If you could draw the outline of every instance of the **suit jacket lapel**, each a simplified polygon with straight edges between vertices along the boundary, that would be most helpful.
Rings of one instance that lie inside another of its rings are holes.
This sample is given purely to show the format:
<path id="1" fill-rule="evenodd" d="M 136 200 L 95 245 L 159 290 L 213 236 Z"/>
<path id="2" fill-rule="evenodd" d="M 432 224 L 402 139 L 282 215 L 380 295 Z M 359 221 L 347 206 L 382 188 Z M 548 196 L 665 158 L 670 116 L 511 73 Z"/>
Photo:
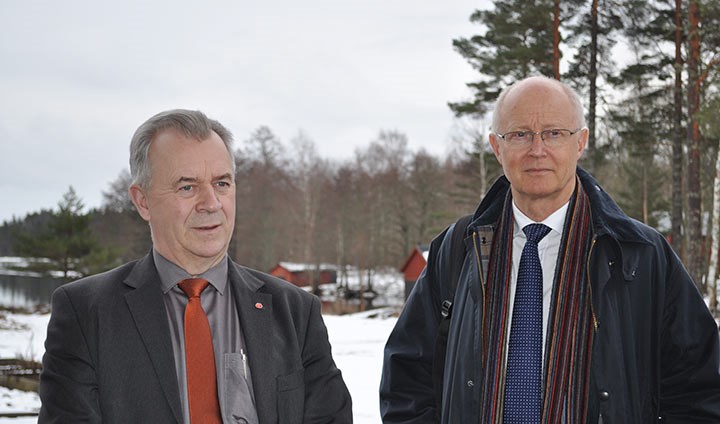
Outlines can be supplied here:
<path id="1" fill-rule="evenodd" d="M 263 284 L 231 261 L 229 267 L 229 281 L 237 307 L 247 351 L 259 422 L 276 422 L 277 416 L 276 382 L 275 377 L 279 372 L 273 367 L 277 362 L 272 357 L 277 353 L 273 351 L 273 340 L 275 333 L 272 314 L 273 312 L 272 295 L 258 291 Z"/>
<path id="2" fill-rule="evenodd" d="M 176 419 L 179 423 L 183 422 L 172 344 L 169 334 L 169 326 L 162 292 L 158 283 L 159 279 L 151 254 L 141 259 L 125 280 L 125 284 L 135 288 L 124 296 L 137 329 L 144 343 L 165 396 Z"/>

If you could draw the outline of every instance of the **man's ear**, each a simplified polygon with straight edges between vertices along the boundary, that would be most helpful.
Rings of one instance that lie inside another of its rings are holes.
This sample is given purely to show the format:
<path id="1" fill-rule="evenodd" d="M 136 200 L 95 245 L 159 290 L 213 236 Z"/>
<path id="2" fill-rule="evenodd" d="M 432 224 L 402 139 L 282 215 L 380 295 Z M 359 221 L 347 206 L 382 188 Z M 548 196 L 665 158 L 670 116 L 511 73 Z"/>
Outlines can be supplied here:
<path id="1" fill-rule="evenodd" d="M 580 135 L 578 139 L 578 156 L 577 154 L 578 159 L 581 157 L 583 152 L 586 147 L 587 142 L 589 137 L 589 132 L 588 128 L 585 127 L 580 130 Z"/>
<path id="2" fill-rule="evenodd" d="M 147 197 L 145 193 L 144 189 L 137 184 L 132 184 L 128 190 L 129 195 L 132 202 L 135 206 L 139 214 L 144 220 L 149 222 L 151 216 L 147 201 Z"/>
<path id="3" fill-rule="evenodd" d="M 489 142 L 496 157 L 496 158 L 501 166 L 502 164 L 502 157 L 501 155 L 499 143 L 497 135 L 493 133 L 490 133 L 488 137 L 489 138 Z"/>

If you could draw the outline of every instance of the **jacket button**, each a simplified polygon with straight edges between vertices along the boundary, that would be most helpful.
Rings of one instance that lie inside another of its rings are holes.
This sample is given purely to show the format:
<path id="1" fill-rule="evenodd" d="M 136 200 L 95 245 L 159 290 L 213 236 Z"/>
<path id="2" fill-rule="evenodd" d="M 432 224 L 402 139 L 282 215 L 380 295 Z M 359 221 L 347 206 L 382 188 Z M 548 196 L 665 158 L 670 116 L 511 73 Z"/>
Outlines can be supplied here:
<path id="1" fill-rule="evenodd" d="M 609 400 L 610 396 L 609 392 L 605 391 L 601 391 L 599 394 L 599 396 L 600 400 L 605 401 Z"/>
<path id="2" fill-rule="evenodd" d="M 474 383 L 473 380 L 468 380 L 466 384 L 470 388 L 474 387 Z"/>

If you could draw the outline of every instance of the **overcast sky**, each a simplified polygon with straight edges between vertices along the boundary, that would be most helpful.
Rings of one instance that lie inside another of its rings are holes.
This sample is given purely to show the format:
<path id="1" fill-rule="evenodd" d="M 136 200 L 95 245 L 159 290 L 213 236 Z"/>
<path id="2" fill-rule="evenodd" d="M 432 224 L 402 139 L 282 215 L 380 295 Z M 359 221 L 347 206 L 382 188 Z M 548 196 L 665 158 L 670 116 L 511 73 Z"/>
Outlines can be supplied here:
<path id="1" fill-rule="evenodd" d="M 423 147 L 434 154 L 445 154 L 455 119 L 445 103 L 470 98 L 465 83 L 474 79 L 474 71 L 452 48 L 451 39 L 476 33 L 479 29 L 467 19 L 476 8 L 487 8 L 487 0 L 417 1 L 387 0 L 167 1 L 32 0 L 0 2 L 0 187 L 3 202 L 0 208 L 0 221 L 54 207 L 71 184 L 88 207 L 101 206 L 103 192 L 127 165 L 129 139 L 139 124 L 158 111 L 173 108 L 199 109 L 225 124 L 235 135 L 238 145 L 259 125 L 268 125 L 285 144 L 302 130 L 316 143 L 321 156 L 335 159 L 351 158 L 355 149 L 372 141 L 381 129 L 404 131 L 413 150 Z"/>

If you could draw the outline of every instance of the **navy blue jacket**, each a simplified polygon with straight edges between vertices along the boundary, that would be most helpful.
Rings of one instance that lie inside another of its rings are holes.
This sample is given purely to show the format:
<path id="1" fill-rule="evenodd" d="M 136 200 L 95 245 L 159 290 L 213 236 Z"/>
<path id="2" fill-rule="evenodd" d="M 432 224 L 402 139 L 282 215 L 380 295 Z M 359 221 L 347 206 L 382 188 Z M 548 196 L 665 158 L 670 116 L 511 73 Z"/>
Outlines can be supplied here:
<path id="1" fill-rule="evenodd" d="M 592 352 L 588 423 L 720 423 L 720 348 L 717 326 L 691 278 L 663 236 L 653 229 L 625 215 L 590 175 L 578 168 L 581 182 L 590 199 L 593 229 L 593 243 L 587 263 L 592 291 L 592 304 L 598 322 Z M 433 240 L 426 268 L 420 276 L 386 345 L 380 391 L 380 405 L 383 422 L 388 424 L 433 423 L 449 423 L 479 423 L 479 390 L 481 386 L 480 325 L 483 313 L 481 278 L 485 278 L 476 260 L 484 255 L 473 246 L 482 246 L 482 238 L 491 239 L 494 224 L 502 210 L 505 195 L 510 186 L 507 178 L 501 177 L 485 196 L 467 229 L 467 252 L 454 301 L 446 354 L 441 411 L 437 412 L 432 377 L 433 352 L 442 299 L 447 299 L 447 278 L 450 267 L 451 226 Z"/>

